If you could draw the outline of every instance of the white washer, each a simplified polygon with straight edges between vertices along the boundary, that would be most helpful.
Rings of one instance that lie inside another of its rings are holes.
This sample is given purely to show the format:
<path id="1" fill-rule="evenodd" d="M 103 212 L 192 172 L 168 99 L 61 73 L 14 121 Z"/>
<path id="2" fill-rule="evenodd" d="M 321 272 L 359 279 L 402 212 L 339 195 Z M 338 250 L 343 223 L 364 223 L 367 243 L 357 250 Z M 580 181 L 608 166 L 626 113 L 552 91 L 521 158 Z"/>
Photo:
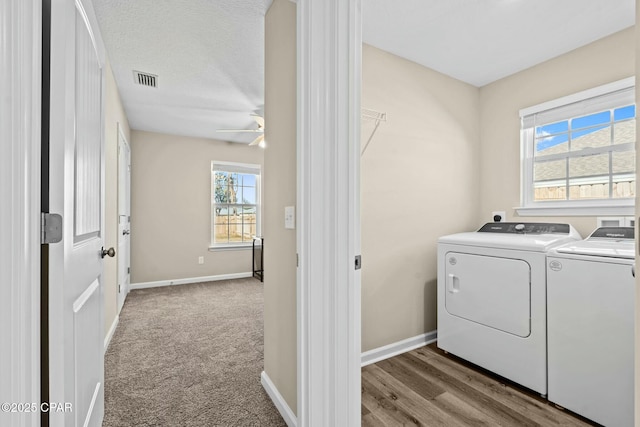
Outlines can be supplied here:
<path id="1" fill-rule="evenodd" d="M 634 426 L 634 304 L 635 296 L 633 228 L 627 227 L 616 228 L 604 227 L 596 230 L 586 240 L 556 248 L 548 254 L 548 360 L 549 400 L 608 427 Z"/>
<path id="2" fill-rule="evenodd" d="M 438 347 L 544 395 L 547 391 L 546 339 L 546 253 L 552 247 L 582 239 L 576 230 L 568 224 L 526 223 L 488 223 L 476 232 L 463 233 L 440 237 L 438 247 Z"/>

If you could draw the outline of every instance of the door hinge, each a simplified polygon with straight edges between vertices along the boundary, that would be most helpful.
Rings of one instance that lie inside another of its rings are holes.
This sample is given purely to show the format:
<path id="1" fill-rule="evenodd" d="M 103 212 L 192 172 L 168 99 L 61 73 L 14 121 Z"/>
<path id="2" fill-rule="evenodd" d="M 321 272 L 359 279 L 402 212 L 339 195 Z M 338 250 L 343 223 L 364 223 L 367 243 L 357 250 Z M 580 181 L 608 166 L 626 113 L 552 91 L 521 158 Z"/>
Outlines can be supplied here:
<path id="1" fill-rule="evenodd" d="M 48 244 L 57 243 L 62 240 L 62 216 L 58 214 L 45 213 L 41 213 L 41 244 Z"/>
<path id="2" fill-rule="evenodd" d="M 355 270 L 357 270 L 361 269 L 361 255 L 357 255 L 355 258 Z"/>
<path id="3" fill-rule="evenodd" d="M 130 274 L 130 267 L 127 267 L 127 274 Z"/>
<path id="4" fill-rule="evenodd" d="M 121 293 L 121 286 L 119 283 L 118 288 L 118 293 Z"/>
<path id="5" fill-rule="evenodd" d="M 296 255 L 296 267 L 299 267 L 299 256 L 297 252 Z"/>

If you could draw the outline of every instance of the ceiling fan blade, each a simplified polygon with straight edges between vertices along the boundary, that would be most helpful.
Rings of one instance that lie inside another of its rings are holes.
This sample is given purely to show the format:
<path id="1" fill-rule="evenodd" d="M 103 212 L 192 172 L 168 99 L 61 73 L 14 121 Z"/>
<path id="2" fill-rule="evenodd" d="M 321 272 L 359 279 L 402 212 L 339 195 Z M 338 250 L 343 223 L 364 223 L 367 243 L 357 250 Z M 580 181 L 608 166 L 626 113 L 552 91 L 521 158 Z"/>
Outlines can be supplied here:
<path id="1" fill-rule="evenodd" d="M 259 115 L 255 114 L 251 114 L 251 116 L 256 122 L 260 128 L 264 128 L 265 122 L 263 117 Z"/>
<path id="2" fill-rule="evenodd" d="M 263 134 L 259 136 L 256 139 L 250 143 L 249 146 L 254 146 L 260 144 L 264 139 L 264 134 Z"/>
<path id="3" fill-rule="evenodd" d="M 245 132 L 258 133 L 262 133 L 263 131 L 263 129 L 219 129 L 215 131 L 218 132 L 231 132 L 236 133 Z"/>

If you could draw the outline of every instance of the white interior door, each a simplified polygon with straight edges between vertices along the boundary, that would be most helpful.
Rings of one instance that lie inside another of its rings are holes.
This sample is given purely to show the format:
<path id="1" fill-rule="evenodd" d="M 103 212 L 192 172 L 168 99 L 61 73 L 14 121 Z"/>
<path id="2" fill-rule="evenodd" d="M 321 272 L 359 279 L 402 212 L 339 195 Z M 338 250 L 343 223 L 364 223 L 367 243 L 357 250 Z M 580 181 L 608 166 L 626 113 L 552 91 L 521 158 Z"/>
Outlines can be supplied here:
<path id="1" fill-rule="evenodd" d="M 130 279 L 130 233 L 131 229 L 130 224 L 130 197 L 131 175 L 131 154 L 130 147 L 123 134 L 119 125 L 118 128 L 118 292 L 117 296 L 118 312 L 122 309 L 126 296 L 129 291 Z"/>
<path id="2" fill-rule="evenodd" d="M 66 402 L 71 405 L 71 411 L 50 412 L 51 426 L 101 426 L 104 411 L 103 308 L 103 247 L 104 212 L 103 81 L 104 54 L 90 0 L 51 0 L 51 18 L 50 169 L 50 211 L 63 215 L 63 241 L 50 245 L 49 272 L 49 308 L 50 402 Z"/>

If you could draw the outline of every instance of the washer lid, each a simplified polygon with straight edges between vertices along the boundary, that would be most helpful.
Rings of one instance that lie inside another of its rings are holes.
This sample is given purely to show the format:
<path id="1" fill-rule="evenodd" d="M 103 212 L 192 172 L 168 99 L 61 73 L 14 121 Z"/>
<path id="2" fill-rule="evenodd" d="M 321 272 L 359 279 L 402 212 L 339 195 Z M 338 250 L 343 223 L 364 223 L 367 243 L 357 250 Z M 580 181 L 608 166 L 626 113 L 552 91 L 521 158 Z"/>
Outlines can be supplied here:
<path id="1" fill-rule="evenodd" d="M 602 227 L 597 229 L 585 240 L 564 245 L 555 249 L 555 252 L 562 254 L 569 254 L 594 256 L 614 258 L 631 259 L 635 259 L 635 252 L 634 231 L 633 227 Z"/>
<path id="2" fill-rule="evenodd" d="M 571 226 L 567 224 L 527 223 L 488 223 L 476 232 L 460 233 L 441 237 L 438 243 L 446 243 L 491 248 L 508 249 L 541 252 L 545 252 L 554 247 L 581 239 L 579 233 Z"/>

